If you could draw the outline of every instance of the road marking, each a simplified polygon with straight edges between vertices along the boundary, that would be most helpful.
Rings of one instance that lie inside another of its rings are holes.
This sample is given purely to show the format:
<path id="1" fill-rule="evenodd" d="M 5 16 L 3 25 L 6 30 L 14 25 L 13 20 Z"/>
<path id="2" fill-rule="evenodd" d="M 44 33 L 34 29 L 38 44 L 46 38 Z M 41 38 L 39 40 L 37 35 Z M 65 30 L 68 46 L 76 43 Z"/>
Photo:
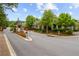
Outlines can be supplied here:
<path id="1" fill-rule="evenodd" d="M 5 33 L 4 36 L 4 37 L 7 45 L 10 53 L 12 57 L 13 56 L 16 56 L 16 54 L 9 41 Z"/>
<path id="2" fill-rule="evenodd" d="M 32 41 L 32 38 L 30 37 L 28 37 L 28 39 L 21 36 L 17 34 L 16 35 L 23 39 L 27 41 Z"/>

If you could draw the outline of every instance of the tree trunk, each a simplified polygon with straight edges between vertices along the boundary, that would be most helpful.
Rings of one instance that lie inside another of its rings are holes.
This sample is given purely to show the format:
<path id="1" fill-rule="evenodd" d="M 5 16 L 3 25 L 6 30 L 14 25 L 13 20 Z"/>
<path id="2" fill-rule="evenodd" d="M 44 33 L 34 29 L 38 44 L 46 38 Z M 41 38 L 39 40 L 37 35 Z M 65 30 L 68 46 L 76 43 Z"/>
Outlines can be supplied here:
<path id="1" fill-rule="evenodd" d="M 41 29 L 42 27 L 42 30 L 44 30 L 44 26 L 42 25 Z"/>
<path id="2" fill-rule="evenodd" d="M 0 31 L 3 31 L 3 27 L 0 27 Z"/>
<path id="3" fill-rule="evenodd" d="M 48 26 L 46 26 L 46 32 L 48 35 Z"/>
<path id="4" fill-rule="evenodd" d="M 57 31 L 58 29 L 58 35 L 60 35 L 60 30 L 59 32 L 58 28 L 59 30 L 58 25 L 56 25 Z"/>
<path id="5" fill-rule="evenodd" d="M 51 27 L 51 30 L 53 30 L 53 24 Z"/>

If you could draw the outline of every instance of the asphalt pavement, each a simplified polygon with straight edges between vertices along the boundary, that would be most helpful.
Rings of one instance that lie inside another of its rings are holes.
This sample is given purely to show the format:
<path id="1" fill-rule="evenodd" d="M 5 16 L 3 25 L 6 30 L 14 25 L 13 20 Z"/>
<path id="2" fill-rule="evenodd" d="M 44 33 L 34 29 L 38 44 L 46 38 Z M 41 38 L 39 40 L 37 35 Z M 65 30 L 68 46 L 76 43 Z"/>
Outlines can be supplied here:
<path id="1" fill-rule="evenodd" d="M 14 33 L 10 31 L 7 29 L 5 30 L 4 31 L 4 32 L 7 36 L 15 52 L 17 56 L 79 56 L 79 35 L 75 36 L 63 36 L 49 37 L 45 34 L 36 33 L 36 32 L 29 31 L 29 35 L 32 39 L 32 41 L 27 41 L 21 38 Z"/>

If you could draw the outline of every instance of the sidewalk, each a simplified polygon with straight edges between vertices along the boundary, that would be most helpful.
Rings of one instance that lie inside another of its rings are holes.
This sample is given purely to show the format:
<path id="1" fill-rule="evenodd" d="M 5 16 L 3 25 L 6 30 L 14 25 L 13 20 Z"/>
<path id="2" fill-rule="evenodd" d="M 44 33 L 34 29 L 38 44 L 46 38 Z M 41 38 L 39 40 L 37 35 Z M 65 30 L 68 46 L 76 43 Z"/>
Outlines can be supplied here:
<path id="1" fill-rule="evenodd" d="M 0 56 L 10 56 L 10 53 L 8 48 L 4 37 L 2 32 L 0 32 Z"/>

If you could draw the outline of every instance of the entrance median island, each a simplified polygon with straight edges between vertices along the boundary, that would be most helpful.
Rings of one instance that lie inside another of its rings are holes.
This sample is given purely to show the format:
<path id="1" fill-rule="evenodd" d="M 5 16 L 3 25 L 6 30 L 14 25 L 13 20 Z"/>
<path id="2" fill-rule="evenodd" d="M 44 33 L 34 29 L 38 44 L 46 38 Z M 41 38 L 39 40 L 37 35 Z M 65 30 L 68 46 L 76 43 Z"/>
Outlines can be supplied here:
<path id="1" fill-rule="evenodd" d="M 25 31 L 19 31 L 21 32 L 17 32 L 17 34 L 23 37 L 26 37 L 26 33 L 23 32 Z"/>
<path id="2" fill-rule="evenodd" d="M 18 34 L 19 37 L 27 41 L 32 41 L 32 38 L 28 36 L 28 32 L 25 30 L 15 33 Z"/>
<path id="3" fill-rule="evenodd" d="M 30 39 L 28 36 L 28 28 L 27 27 L 23 27 L 21 21 L 18 19 L 14 24 L 14 25 L 10 27 L 10 31 L 11 31 L 24 38 L 28 40 Z"/>
<path id="4" fill-rule="evenodd" d="M 24 31 L 24 27 L 23 29 L 22 23 L 19 19 L 18 17 L 18 19 L 11 28 L 10 30 L 19 35 L 23 37 L 26 37 L 26 33 Z"/>

